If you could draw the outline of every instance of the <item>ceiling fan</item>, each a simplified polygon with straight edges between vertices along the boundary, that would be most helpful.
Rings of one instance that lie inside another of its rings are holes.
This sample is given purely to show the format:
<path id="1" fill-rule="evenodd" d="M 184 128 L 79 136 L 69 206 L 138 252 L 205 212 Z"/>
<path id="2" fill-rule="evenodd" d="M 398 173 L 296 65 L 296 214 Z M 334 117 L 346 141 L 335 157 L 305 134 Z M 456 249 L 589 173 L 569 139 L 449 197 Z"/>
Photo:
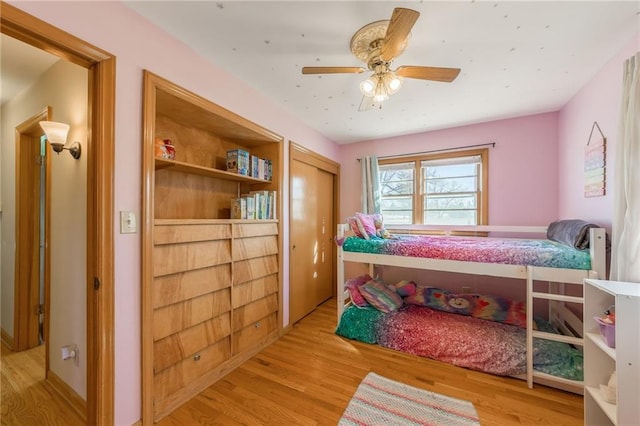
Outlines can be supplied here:
<path id="1" fill-rule="evenodd" d="M 392 94 L 397 92 L 402 84 L 402 78 L 410 78 L 443 82 L 452 82 L 460 72 L 460 68 L 446 68 L 422 66 L 401 66 L 392 71 L 391 63 L 406 49 L 411 30 L 420 14 L 416 11 L 404 8 L 395 8 L 390 20 L 383 20 L 370 23 L 358 30 L 353 36 L 350 43 L 352 53 L 360 60 L 366 64 L 367 68 L 361 67 L 302 67 L 302 74 L 321 74 L 362 73 L 368 70 L 372 72 L 371 76 L 360 84 L 360 89 L 364 96 L 360 109 L 368 109 L 375 105 L 379 105 Z"/>

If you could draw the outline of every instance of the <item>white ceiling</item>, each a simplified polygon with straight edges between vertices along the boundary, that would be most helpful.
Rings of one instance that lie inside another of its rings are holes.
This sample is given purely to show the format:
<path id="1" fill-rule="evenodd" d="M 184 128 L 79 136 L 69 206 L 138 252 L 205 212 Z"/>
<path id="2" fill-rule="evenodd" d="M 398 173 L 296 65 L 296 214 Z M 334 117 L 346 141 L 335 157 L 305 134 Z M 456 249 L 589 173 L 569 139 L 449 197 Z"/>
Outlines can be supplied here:
<path id="1" fill-rule="evenodd" d="M 125 3 L 161 28 L 184 42 L 219 67 L 235 75 L 333 141 L 347 143 L 413 133 L 536 113 L 558 110 L 612 57 L 640 30 L 640 1 L 532 1 L 428 1 L 406 2 L 376 1 L 135 1 Z M 367 74 L 301 75 L 302 66 L 363 66 L 350 52 L 349 42 L 354 32 L 368 23 L 390 17 L 394 7 L 407 7 L 420 12 L 406 51 L 394 61 L 393 68 L 404 64 L 462 68 L 458 78 L 452 84 L 406 79 L 402 88 L 378 109 L 358 112 L 362 96 L 357 87 Z M 15 96 L 55 62 L 58 58 L 2 35 L 1 42 L 2 61 L 1 104 Z"/>
<path id="2" fill-rule="evenodd" d="M 610 59 L 640 30 L 640 1 L 552 1 L 519 2 L 515 1 L 426 1 L 404 2 L 378 1 L 193 1 L 133 1 L 126 4 L 218 66 L 235 75 L 332 140 L 345 143 L 424 131 L 560 109 Z M 358 111 L 362 96 L 359 92 L 359 84 L 366 74 L 301 75 L 302 66 L 363 66 L 350 52 L 349 44 L 352 34 L 367 23 L 390 18 L 394 7 L 413 8 L 421 13 L 415 25 L 406 51 L 394 61 L 393 68 L 403 64 L 461 68 L 461 73 L 453 83 L 443 83 L 405 78 L 403 87 L 384 104 L 381 110 Z"/>

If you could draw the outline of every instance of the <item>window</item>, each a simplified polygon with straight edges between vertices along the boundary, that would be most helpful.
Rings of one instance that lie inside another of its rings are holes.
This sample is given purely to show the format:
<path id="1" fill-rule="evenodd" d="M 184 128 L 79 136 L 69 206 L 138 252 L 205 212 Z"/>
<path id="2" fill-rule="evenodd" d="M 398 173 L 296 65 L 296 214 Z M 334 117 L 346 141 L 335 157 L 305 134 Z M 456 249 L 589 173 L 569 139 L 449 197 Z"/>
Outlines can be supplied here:
<path id="1" fill-rule="evenodd" d="M 450 153 L 379 160 L 379 167 L 381 190 L 381 208 L 386 224 L 470 225 L 480 225 L 487 224 L 487 167 L 488 149 L 468 151 L 459 151 Z"/>

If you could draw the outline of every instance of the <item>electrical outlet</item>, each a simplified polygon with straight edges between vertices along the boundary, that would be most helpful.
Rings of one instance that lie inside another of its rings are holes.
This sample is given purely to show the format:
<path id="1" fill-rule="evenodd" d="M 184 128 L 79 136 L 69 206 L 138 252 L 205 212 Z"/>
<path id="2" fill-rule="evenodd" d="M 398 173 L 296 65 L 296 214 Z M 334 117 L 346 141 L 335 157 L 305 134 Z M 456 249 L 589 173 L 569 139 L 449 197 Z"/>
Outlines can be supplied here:
<path id="1" fill-rule="evenodd" d="M 74 359 L 75 364 L 78 365 L 79 363 L 79 350 L 77 346 L 78 345 L 67 345 L 62 347 L 61 348 L 61 354 L 62 360 Z"/>
<path id="2" fill-rule="evenodd" d="M 472 291 L 471 292 L 471 287 L 469 286 L 462 286 L 462 293 L 471 293 Z"/>

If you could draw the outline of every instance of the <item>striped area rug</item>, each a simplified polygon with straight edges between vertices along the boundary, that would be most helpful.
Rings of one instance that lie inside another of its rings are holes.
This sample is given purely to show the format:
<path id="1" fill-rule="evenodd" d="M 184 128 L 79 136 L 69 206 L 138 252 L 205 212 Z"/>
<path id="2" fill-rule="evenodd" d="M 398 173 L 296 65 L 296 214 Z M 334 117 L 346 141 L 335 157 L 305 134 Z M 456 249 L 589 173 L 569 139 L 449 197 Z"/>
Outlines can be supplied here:
<path id="1" fill-rule="evenodd" d="M 453 398 L 400 383 L 370 372 L 362 381 L 348 405 L 338 425 L 427 425 L 459 426 L 480 425 L 479 418 L 475 408 L 471 402 Z"/>

